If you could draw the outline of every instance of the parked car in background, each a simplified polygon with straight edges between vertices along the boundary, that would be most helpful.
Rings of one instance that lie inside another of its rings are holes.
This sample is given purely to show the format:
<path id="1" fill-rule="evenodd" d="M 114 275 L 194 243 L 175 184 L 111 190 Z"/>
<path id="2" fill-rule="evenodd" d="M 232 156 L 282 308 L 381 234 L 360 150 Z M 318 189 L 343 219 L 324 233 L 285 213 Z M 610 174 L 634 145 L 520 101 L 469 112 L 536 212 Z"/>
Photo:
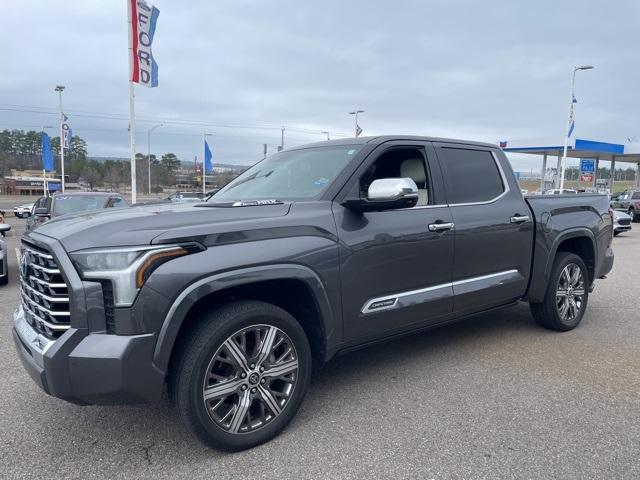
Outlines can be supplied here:
<path id="1" fill-rule="evenodd" d="M 87 212 L 110 208 L 124 208 L 129 206 L 127 200 L 119 194 L 108 192 L 66 192 L 64 193 L 57 193 L 49 197 L 41 197 L 34 204 L 33 214 L 27 219 L 27 231 L 32 230 L 52 218 L 67 214 L 74 213 Z"/>
<path id="2" fill-rule="evenodd" d="M 4 211 L 0 210 L 0 224 L 4 224 L 4 217 L 5 213 Z M 4 236 L 4 231 L 0 231 L 0 235 L 3 236 Z"/>
<path id="3" fill-rule="evenodd" d="M 0 285 L 6 285 L 8 282 L 9 273 L 8 275 L 8 263 L 7 246 L 5 241 L 0 238 Z M 0 231 L 4 237 L 4 235 L 6 232 L 10 230 L 11 226 L 7 224 L 0 223 Z"/>
<path id="4" fill-rule="evenodd" d="M 32 203 L 30 204 L 26 204 L 18 206 L 13 208 L 14 215 L 18 218 L 25 218 L 31 216 L 31 214 L 34 204 Z"/>
<path id="5" fill-rule="evenodd" d="M 577 190 L 573 189 L 549 189 L 544 192 L 545 195 L 551 195 L 570 194 L 578 194 Z"/>
<path id="6" fill-rule="evenodd" d="M 627 190 L 627 191 L 611 196 L 611 209 L 625 211 L 631 218 L 631 222 L 640 220 L 640 190 Z"/>
<path id="7" fill-rule="evenodd" d="M 183 203 L 200 202 L 205 199 L 205 194 L 202 192 L 175 192 L 168 197 L 168 200 L 172 203 Z"/>
<path id="8" fill-rule="evenodd" d="M 22 236 L 22 291 L 14 322 L 15 347 L 32 379 L 49 394 L 81 404 L 153 401 L 162 398 L 166 386 L 184 424 L 209 446 L 237 451 L 261 444 L 278 434 L 296 414 L 309 383 L 313 362 L 321 363 L 344 351 L 524 301 L 529 303 L 535 321 L 552 330 L 569 331 L 580 324 L 596 279 L 604 277 L 613 267 L 612 225 L 607 195 L 522 196 L 506 155 L 493 144 L 400 136 L 333 140 L 282 151 L 252 166 L 206 202 L 142 206 L 104 214 L 55 219 Z"/>
<path id="9" fill-rule="evenodd" d="M 624 212 L 617 210 L 613 210 L 614 226 L 614 235 L 616 236 L 623 232 L 632 230 L 631 229 L 632 220 L 631 216 Z"/>

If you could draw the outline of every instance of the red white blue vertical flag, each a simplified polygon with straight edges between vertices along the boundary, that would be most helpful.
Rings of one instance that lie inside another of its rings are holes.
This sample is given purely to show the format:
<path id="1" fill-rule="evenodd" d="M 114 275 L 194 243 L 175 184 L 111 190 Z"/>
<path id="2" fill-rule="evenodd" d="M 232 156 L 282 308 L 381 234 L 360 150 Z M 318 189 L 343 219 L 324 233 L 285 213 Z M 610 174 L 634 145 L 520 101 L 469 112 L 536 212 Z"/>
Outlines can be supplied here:
<path id="1" fill-rule="evenodd" d="M 130 6 L 131 30 L 130 34 L 131 42 L 132 68 L 131 77 L 131 81 L 150 88 L 158 86 L 158 66 L 153 57 L 152 48 L 159 10 L 154 6 L 143 0 L 128 0 Z"/>

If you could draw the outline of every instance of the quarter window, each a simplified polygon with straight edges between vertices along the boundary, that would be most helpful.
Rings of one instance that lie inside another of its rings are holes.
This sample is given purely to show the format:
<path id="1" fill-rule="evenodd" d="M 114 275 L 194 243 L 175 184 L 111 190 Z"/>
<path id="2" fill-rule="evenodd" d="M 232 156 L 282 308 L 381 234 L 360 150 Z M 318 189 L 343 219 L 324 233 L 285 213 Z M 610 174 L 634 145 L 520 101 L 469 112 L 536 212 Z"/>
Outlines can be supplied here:
<path id="1" fill-rule="evenodd" d="M 488 151 L 444 147 L 440 149 L 444 157 L 442 164 L 448 188 L 447 193 L 449 204 L 486 202 L 494 199 L 504 192 L 505 188 L 502 178 L 493 155 Z"/>

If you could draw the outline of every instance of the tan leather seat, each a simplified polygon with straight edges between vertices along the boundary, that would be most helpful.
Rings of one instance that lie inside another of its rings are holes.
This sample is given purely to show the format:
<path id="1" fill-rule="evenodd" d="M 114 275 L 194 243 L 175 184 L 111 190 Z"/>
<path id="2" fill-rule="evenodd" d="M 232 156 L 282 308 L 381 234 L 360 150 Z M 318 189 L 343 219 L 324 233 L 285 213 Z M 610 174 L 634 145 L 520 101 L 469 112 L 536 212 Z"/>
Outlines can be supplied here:
<path id="1" fill-rule="evenodd" d="M 401 177 L 405 178 L 407 177 L 413 179 L 417 186 L 419 196 L 417 205 L 427 205 L 428 201 L 428 191 L 426 187 L 426 177 L 424 163 L 422 159 L 416 158 L 412 158 L 402 161 L 400 168 Z"/>

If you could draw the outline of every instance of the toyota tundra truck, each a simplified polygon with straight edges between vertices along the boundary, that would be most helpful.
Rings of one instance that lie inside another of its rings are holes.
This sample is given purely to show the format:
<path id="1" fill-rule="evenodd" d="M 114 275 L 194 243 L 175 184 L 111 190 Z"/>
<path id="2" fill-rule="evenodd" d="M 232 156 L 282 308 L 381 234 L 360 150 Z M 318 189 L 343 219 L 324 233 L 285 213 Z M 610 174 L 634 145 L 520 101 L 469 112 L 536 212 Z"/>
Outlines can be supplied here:
<path id="1" fill-rule="evenodd" d="M 53 219 L 23 236 L 20 267 L 21 297 L 15 312 L 13 334 L 19 357 L 35 382 L 48 394 L 78 404 L 111 404 L 161 400 L 165 387 L 184 424 L 207 445 L 224 450 L 244 450 L 273 438 L 293 419 L 304 398 L 313 368 L 341 352 L 442 325 L 480 313 L 528 301 L 533 318 L 543 327 L 562 332 L 575 328 L 583 318 L 594 283 L 612 270 L 612 215 L 605 194 L 523 197 L 506 155 L 493 144 L 399 135 L 329 141 L 288 149 L 257 163 L 204 203 L 149 205 L 119 210 L 68 215 Z"/>

